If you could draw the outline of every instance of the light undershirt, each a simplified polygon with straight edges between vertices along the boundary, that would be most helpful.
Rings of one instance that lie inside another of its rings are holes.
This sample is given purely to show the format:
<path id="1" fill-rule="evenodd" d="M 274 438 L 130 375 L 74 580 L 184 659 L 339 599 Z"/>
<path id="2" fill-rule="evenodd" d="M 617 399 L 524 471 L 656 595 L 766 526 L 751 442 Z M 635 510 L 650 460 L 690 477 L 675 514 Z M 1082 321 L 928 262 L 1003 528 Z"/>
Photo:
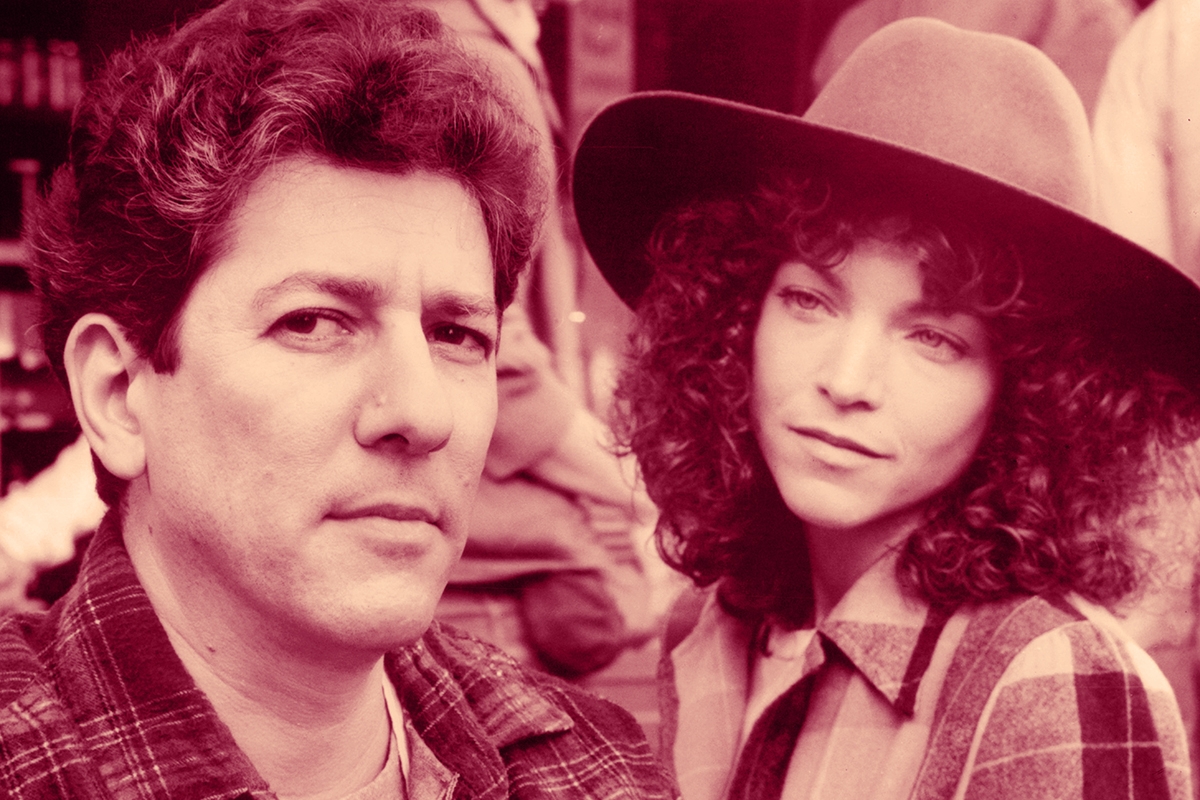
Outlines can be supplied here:
<path id="1" fill-rule="evenodd" d="M 385 674 L 383 680 L 383 692 L 391 729 L 388 751 L 382 770 L 370 783 L 346 796 L 343 800 L 404 800 L 408 797 L 407 784 L 409 769 L 409 759 L 408 744 L 403 721 L 403 712 L 393 685 Z"/>

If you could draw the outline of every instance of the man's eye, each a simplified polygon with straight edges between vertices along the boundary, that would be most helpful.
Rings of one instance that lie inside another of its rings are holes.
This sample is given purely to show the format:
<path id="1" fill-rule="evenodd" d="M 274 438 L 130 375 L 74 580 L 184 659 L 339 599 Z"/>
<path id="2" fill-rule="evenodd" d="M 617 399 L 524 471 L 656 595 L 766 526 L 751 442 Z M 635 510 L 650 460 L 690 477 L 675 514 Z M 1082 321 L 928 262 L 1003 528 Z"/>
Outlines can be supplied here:
<path id="1" fill-rule="evenodd" d="M 430 331 L 430 338 L 432 342 L 452 348 L 473 358 L 479 358 L 486 359 L 491 353 L 493 349 L 492 339 L 486 335 L 469 327 L 456 324 L 446 324 L 437 326 Z"/>
<path id="2" fill-rule="evenodd" d="M 278 320 L 272 327 L 272 331 L 286 337 L 323 340 L 335 338 L 350 334 L 352 332 L 348 323 L 344 316 L 332 310 L 306 309 L 290 313 Z"/>
<path id="3" fill-rule="evenodd" d="M 451 344 L 461 344 L 469 338 L 471 334 L 466 328 L 456 325 L 445 325 L 435 329 L 435 336 L 438 341 Z"/>
<path id="4" fill-rule="evenodd" d="M 315 330 L 320 319 L 315 313 L 302 313 L 288 317 L 281 321 L 281 327 L 293 333 L 310 334 Z"/>

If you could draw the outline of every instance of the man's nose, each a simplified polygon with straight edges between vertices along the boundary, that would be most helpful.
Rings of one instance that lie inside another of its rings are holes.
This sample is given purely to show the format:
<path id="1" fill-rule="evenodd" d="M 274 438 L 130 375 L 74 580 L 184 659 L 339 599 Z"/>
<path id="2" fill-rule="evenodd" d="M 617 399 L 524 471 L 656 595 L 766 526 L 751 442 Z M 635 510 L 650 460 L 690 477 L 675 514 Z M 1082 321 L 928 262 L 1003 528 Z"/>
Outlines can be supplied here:
<path id="1" fill-rule="evenodd" d="M 884 378 L 889 350 L 886 334 L 870 322 L 850 322 L 827 340 L 822 354 L 817 377 L 818 390 L 834 404 L 843 408 L 857 407 L 871 409 L 878 407 L 883 400 Z"/>
<path id="2" fill-rule="evenodd" d="M 418 322 L 382 333 L 374 356 L 367 360 L 369 373 L 365 378 L 363 394 L 355 430 L 356 439 L 364 447 L 384 447 L 412 454 L 422 454 L 439 450 L 447 444 L 453 429 L 453 412 L 443 375 L 439 370 L 423 328 Z"/>

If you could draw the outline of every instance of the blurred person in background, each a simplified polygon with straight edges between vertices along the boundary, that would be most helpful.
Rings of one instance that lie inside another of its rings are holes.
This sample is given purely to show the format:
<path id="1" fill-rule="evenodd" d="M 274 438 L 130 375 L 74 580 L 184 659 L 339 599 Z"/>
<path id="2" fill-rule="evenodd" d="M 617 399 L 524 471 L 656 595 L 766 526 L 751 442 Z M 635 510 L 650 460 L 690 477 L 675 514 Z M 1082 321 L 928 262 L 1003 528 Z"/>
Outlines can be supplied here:
<path id="1" fill-rule="evenodd" d="M 1176 265 L 1194 279 L 1200 279 L 1200 3 L 1195 0 L 1157 0 L 1144 10 L 1112 56 L 1095 113 L 1094 128 L 1100 208 L 1110 226 Z"/>
<path id="2" fill-rule="evenodd" d="M 1100 93 L 1093 121 L 1100 212 L 1109 226 L 1169 261 L 1192 278 L 1200 281 L 1200 0 L 1156 0 L 1143 11 L 1113 53 Z M 1167 590 L 1148 595 L 1128 620 L 1132 634 L 1162 665 L 1179 698 L 1192 743 L 1193 765 L 1200 756 L 1200 732 L 1197 728 L 1197 686 L 1200 681 L 1200 654 L 1196 627 L 1200 609 L 1199 586 L 1195 580 L 1197 557 L 1195 549 L 1177 554 L 1175 570 L 1192 576 L 1190 581 L 1173 581 Z M 1200 523 L 1192 507 L 1176 504 L 1163 523 L 1195 529 Z M 1180 341 L 1180 348 L 1194 348 L 1196 343 Z"/>
<path id="3" fill-rule="evenodd" d="M 453 570 L 437 616 L 497 644 L 524 663 L 576 678 L 606 666 L 625 649 L 649 638 L 658 620 L 652 605 L 653 555 L 647 547 L 655 510 L 611 448 L 611 433 L 584 403 L 577 325 L 566 318 L 574 306 L 578 270 L 576 248 L 569 240 L 564 217 L 565 197 L 553 192 L 530 274 L 506 316 L 498 355 L 499 412 L 462 559 Z M 411 0 L 412 4 L 434 10 L 469 51 L 481 58 L 512 95 L 520 112 L 538 133 L 540 165 L 558 190 L 564 188 L 563 125 L 538 47 L 540 8 L 527 0 Z"/>

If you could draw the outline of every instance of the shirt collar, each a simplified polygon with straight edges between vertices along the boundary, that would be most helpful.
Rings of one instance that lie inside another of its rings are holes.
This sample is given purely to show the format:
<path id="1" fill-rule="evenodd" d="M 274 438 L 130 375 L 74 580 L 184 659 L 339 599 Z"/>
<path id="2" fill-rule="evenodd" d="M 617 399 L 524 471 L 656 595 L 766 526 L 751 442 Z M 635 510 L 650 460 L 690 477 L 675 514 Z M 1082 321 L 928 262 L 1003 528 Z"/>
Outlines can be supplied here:
<path id="1" fill-rule="evenodd" d="M 901 713 L 911 717 L 919 687 L 941 633 L 951 612 L 935 608 L 903 591 L 896 578 L 898 552 L 892 550 L 873 564 L 851 587 L 817 628 L 821 637 L 836 646 L 863 676 Z M 722 675 L 720 683 L 743 697 L 748 680 L 747 665 L 748 648 L 756 646 L 756 638 L 746 625 L 724 613 L 712 592 L 693 630 L 680 642 L 671 657 L 679 674 Z M 819 639 L 810 643 L 811 654 L 806 654 L 805 674 L 825 660 Z"/>
<path id="2" fill-rule="evenodd" d="M 123 542 L 114 512 L 109 512 L 90 543 L 74 587 L 50 613 L 56 616 L 53 664 L 61 695 L 69 706 L 89 752 L 103 774 L 140 776 L 149 784 L 157 784 L 156 794 L 187 797 L 269 796 L 267 785 L 239 748 L 209 702 L 183 667 L 137 578 Z"/>
<path id="3" fill-rule="evenodd" d="M 917 690 L 929 665 L 936 643 L 951 613 L 937 609 L 903 591 L 896 577 L 898 551 L 892 551 L 882 557 L 857 580 L 818 627 L 818 631 L 847 657 L 859 672 L 903 715 L 912 716 Z"/>
<path id="4" fill-rule="evenodd" d="M 452 705 L 460 700 L 467 702 L 470 713 L 493 746 L 502 748 L 527 738 L 570 730 L 574 726 L 571 717 L 531 687 L 529 677 L 508 656 L 467 636 L 435 623 L 420 641 L 388 660 L 403 697 L 409 685 L 416 691 L 440 691 L 441 705 Z M 422 711 L 428 710 L 431 697 L 427 697 L 419 705 Z M 406 712 L 412 713 L 412 709 L 405 703 Z"/>
<path id="5" fill-rule="evenodd" d="M 539 693 L 529 677 L 507 656 L 461 633 L 444 628 L 435 622 L 420 641 L 387 657 L 385 664 L 406 714 L 420 738 L 452 772 L 457 773 L 469 797 L 508 796 L 496 791 L 507 785 L 506 768 L 499 751 L 522 740 L 572 730 L 574 723 L 568 714 Z"/>

